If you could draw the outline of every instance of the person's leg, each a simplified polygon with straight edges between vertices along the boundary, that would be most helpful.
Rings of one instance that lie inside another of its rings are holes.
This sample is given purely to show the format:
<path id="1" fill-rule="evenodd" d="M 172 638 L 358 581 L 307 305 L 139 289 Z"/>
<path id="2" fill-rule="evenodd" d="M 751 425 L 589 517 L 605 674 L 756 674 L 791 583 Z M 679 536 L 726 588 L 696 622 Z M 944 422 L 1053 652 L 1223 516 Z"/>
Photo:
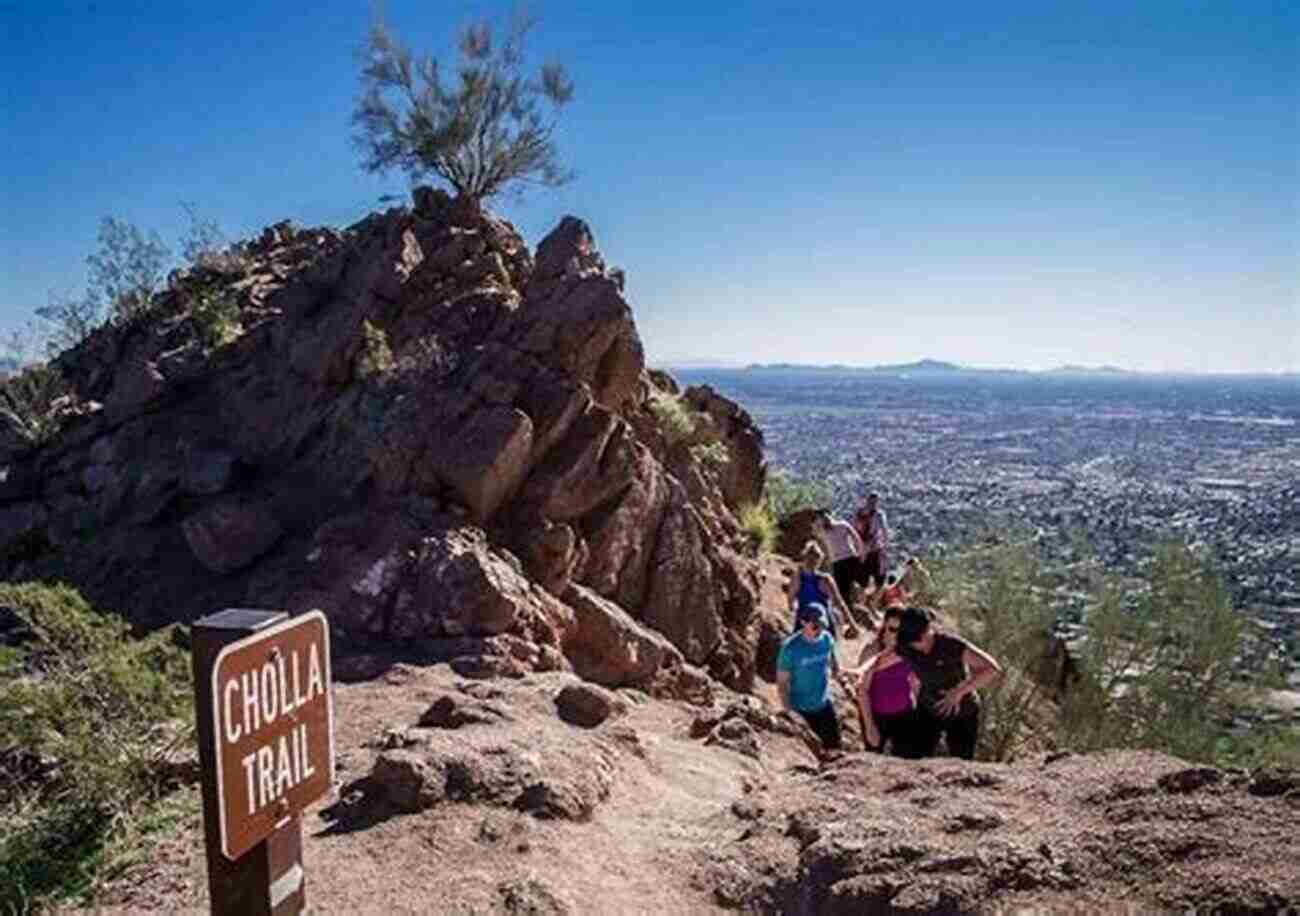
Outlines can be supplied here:
<path id="1" fill-rule="evenodd" d="M 881 561 L 882 557 L 880 551 L 870 551 L 865 556 L 862 566 L 862 578 L 868 582 L 874 580 L 875 588 L 883 587 L 884 573 Z"/>
<path id="2" fill-rule="evenodd" d="M 944 730 L 946 742 L 951 756 L 970 760 L 974 759 L 979 730 L 979 714 L 967 714 L 957 716 L 944 721 Z"/>
<path id="3" fill-rule="evenodd" d="M 907 727 L 909 738 L 907 742 L 911 760 L 934 756 L 941 733 L 942 726 L 939 720 L 926 710 L 917 710 L 912 716 Z"/>
<path id="4" fill-rule="evenodd" d="M 840 724 L 833 705 L 829 703 L 821 709 L 811 712 L 799 710 L 800 715 L 805 719 L 821 741 L 824 751 L 838 751 L 841 747 L 841 735 Z"/>
<path id="5" fill-rule="evenodd" d="M 855 577 L 855 565 L 858 559 L 854 557 L 848 557 L 833 563 L 832 568 L 832 576 L 841 596 L 847 605 L 852 603 L 852 594 L 851 590 Z"/>
<path id="6" fill-rule="evenodd" d="M 919 759 L 933 752 L 934 745 L 937 741 L 937 732 L 930 738 L 923 721 L 915 710 L 888 717 L 890 754 L 905 759 Z M 882 740 L 885 733 L 882 727 Z"/>

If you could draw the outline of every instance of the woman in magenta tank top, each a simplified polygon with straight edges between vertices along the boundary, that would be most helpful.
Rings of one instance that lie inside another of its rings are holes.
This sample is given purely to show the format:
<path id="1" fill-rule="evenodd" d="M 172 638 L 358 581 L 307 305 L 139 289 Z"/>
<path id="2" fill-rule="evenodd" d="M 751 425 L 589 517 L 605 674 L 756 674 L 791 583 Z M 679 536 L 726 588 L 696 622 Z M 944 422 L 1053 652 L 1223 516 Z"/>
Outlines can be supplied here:
<path id="1" fill-rule="evenodd" d="M 911 759 L 923 757 L 924 742 L 916 707 L 916 699 L 920 685 L 919 679 L 909 663 L 895 652 L 896 641 L 902 610 L 899 606 L 885 609 L 878 642 L 885 648 L 866 665 L 859 685 L 858 696 L 868 743 L 875 751 L 883 753 L 888 743 L 890 754 Z"/>

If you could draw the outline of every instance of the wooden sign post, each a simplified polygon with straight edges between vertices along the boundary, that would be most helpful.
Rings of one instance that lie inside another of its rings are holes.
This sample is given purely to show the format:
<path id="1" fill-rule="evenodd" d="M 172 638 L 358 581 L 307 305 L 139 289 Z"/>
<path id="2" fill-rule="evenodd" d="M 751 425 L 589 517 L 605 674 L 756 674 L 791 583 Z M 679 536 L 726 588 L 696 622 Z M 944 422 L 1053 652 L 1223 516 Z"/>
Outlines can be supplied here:
<path id="1" fill-rule="evenodd" d="M 331 789 L 334 775 L 333 726 L 328 623 L 320 610 L 292 618 L 282 612 L 230 608 L 201 619 L 193 624 L 192 652 L 211 910 L 215 914 L 284 914 L 301 912 L 305 902 L 305 879 L 301 859 L 301 811 Z"/>

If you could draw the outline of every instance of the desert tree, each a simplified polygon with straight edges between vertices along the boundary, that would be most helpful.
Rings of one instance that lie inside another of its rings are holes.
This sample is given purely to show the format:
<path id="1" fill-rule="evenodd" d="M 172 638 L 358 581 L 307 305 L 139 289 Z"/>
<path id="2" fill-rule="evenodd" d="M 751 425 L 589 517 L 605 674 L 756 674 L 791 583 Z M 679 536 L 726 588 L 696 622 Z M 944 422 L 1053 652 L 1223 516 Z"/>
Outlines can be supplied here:
<path id="1" fill-rule="evenodd" d="M 84 296 L 61 295 L 53 298 L 45 307 L 36 308 L 36 315 L 49 325 L 49 350 L 56 352 L 78 344 L 106 320 L 124 324 L 145 313 L 163 282 L 170 252 L 155 232 L 146 233 L 126 220 L 109 216 L 100 221 L 96 250 L 86 258 L 89 278 Z"/>
<path id="2" fill-rule="evenodd" d="M 572 99 L 573 86 L 560 63 L 546 63 L 532 79 L 524 74 L 524 42 L 533 21 L 517 13 L 503 42 L 495 45 L 491 26 L 483 22 L 466 27 L 459 38 L 460 59 L 454 78 L 445 83 L 438 61 L 428 54 L 417 59 L 381 20 L 373 25 L 362 55 L 362 92 L 354 112 L 355 139 L 363 154 L 363 168 L 375 174 L 398 168 L 416 181 L 431 174 L 447 183 L 458 195 L 480 201 L 524 184 L 561 185 L 573 176 L 561 165 L 552 134 L 560 109 Z"/>
<path id="3" fill-rule="evenodd" d="M 97 250 L 86 259 L 89 270 L 87 297 L 101 302 L 111 320 L 124 324 L 148 310 L 154 295 L 162 286 L 170 252 L 155 232 L 145 233 L 128 221 L 114 217 L 105 217 L 100 224 Z"/>

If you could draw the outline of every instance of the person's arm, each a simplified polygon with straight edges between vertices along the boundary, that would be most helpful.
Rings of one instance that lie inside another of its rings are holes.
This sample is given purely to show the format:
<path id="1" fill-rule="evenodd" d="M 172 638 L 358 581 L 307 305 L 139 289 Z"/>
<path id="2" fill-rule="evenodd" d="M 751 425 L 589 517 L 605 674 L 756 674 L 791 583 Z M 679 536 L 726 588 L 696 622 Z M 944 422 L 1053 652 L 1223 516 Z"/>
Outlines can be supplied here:
<path id="1" fill-rule="evenodd" d="M 942 715 L 947 716 L 956 713 L 964 697 L 985 686 L 992 686 L 1002 681 L 1004 673 L 999 663 L 992 656 L 970 643 L 963 640 L 965 647 L 962 654 L 962 659 L 969 673 L 967 678 L 944 694 L 937 706 L 937 711 Z"/>
<path id="2" fill-rule="evenodd" d="M 781 706 L 784 711 L 791 711 L 790 695 L 791 676 L 789 671 L 779 671 L 777 675 L 777 688 Z"/>
<path id="3" fill-rule="evenodd" d="M 798 585 L 801 568 L 796 568 L 789 579 L 787 585 L 786 591 L 789 609 L 792 613 L 797 610 L 797 603 Z"/>
<path id="4" fill-rule="evenodd" d="M 824 594 L 830 598 L 831 608 L 831 613 L 839 612 L 839 631 L 849 638 L 855 637 L 858 631 L 849 613 L 848 607 L 833 577 L 828 574 L 820 573 L 819 578 Z"/>
<path id="5" fill-rule="evenodd" d="M 866 670 L 866 667 L 874 663 L 875 658 L 882 650 L 877 638 L 867 638 L 864 642 L 860 650 L 857 666 L 859 670 Z"/>
<path id="6" fill-rule="evenodd" d="M 849 534 L 854 554 L 860 558 L 865 557 L 865 546 L 863 540 L 854 526 L 846 524 L 846 528 Z"/>
<path id="7" fill-rule="evenodd" d="M 777 664 L 777 689 L 782 709 L 789 712 L 792 708 L 790 695 L 791 689 L 792 666 L 785 646 L 783 645 L 778 655 Z"/>
<path id="8" fill-rule="evenodd" d="M 880 655 L 876 655 L 870 662 L 859 680 L 856 698 L 861 712 L 866 741 L 874 748 L 879 748 L 881 744 L 879 731 L 872 715 L 869 694 L 870 687 L 876 662 Z"/>

